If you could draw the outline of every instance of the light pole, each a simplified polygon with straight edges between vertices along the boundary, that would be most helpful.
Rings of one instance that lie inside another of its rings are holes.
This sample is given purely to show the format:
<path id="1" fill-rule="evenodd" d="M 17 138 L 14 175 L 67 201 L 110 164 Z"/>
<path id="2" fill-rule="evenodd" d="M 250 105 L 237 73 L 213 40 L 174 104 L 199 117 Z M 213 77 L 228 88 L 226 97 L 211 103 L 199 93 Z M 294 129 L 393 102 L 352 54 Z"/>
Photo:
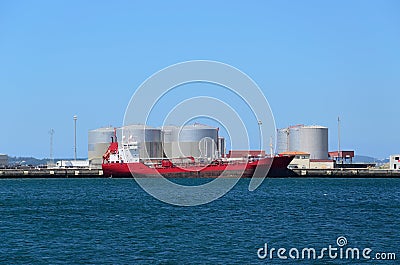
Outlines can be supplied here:
<path id="1" fill-rule="evenodd" d="M 53 167 L 54 162 L 53 151 L 53 137 L 55 132 L 54 129 L 51 128 L 49 132 L 50 136 L 50 163 Z"/>
<path id="2" fill-rule="evenodd" d="M 77 158 L 77 150 L 76 137 L 77 139 L 76 134 L 76 127 L 77 119 L 77 115 L 75 115 L 73 116 L 74 124 L 74 159 L 76 162 Z"/>
<path id="3" fill-rule="evenodd" d="M 258 120 L 259 130 L 260 135 L 259 140 L 259 144 L 260 154 L 261 156 L 262 146 L 262 134 L 261 129 L 262 121 L 260 120 Z"/>

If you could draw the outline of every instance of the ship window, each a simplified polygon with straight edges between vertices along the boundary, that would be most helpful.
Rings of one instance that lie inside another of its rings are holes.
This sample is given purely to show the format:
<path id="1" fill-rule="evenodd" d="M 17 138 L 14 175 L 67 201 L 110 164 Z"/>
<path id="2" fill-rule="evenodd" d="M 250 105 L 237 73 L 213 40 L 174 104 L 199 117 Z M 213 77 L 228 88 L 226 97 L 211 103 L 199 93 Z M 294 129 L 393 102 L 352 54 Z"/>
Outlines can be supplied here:
<path id="1" fill-rule="evenodd" d="M 395 160 L 399 160 L 399 157 L 395 157 Z"/>
<path id="2" fill-rule="evenodd" d="M 395 164 L 394 164 L 394 168 L 395 170 L 397 165 Z"/>

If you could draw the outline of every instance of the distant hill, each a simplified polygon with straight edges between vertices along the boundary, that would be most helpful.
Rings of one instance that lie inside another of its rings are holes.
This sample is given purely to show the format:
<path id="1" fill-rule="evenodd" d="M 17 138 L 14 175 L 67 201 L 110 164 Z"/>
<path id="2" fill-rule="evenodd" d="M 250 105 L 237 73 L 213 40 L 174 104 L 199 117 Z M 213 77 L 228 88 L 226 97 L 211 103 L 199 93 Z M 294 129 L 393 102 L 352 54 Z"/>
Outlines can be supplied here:
<path id="1" fill-rule="evenodd" d="M 389 159 L 388 158 L 384 159 L 380 159 L 368 156 L 359 155 L 355 155 L 355 157 L 353 159 L 353 163 L 375 163 L 379 164 L 388 163 L 389 161 Z"/>
<path id="2" fill-rule="evenodd" d="M 32 157 L 10 157 L 9 155 L 8 159 L 9 161 L 8 160 L 9 165 L 29 165 L 36 166 L 43 165 L 47 165 L 50 160 L 51 159 L 39 159 Z M 74 160 L 71 158 L 56 158 L 55 157 L 54 162 L 56 162 L 60 160 Z M 78 160 L 82 160 L 80 157 Z"/>
<path id="3" fill-rule="evenodd" d="M 39 159 L 32 157 L 13 157 L 9 156 L 8 159 L 9 166 L 10 165 L 31 165 L 35 166 L 42 165 L 46 165 L 48 160 L 49 159 Z"/>

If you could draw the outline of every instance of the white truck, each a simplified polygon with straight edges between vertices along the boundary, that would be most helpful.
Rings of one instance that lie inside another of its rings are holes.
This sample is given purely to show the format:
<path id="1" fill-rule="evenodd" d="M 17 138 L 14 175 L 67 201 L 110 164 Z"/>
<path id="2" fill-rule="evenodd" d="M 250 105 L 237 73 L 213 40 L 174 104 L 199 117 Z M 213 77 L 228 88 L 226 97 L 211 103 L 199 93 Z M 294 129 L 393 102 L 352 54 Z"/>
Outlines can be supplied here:
<path id="1" fill-rule="evenodd" d="M 87 160 L 61 160 L 56 162 L 56 167 L 61 168 L 88 168 L 89 166 L 89 161 Z"/>

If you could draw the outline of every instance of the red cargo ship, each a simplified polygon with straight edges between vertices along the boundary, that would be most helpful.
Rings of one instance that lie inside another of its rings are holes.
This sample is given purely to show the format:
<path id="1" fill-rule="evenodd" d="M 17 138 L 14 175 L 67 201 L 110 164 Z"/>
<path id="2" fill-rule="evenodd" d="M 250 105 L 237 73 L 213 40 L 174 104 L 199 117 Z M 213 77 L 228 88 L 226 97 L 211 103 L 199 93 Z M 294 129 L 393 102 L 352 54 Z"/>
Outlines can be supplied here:
<path id="1" fill-rule="evenodd" d="M 178 158 L 172 159 L 148 159 L 145 161 L 139 158 L 138 146 L 135 142 L 118 146 L 118 142 L 112 142 L 103 157 L 102 167 L 104 175 L 112 177 L 159 177 L 161 175 L 167 178 L 215 178 L 221 175 L 224 177 L 254 177 L 264 177 L 268 171 L 268 175 L 280 175 L 287 171 L 287 167 L 294 157 L 289 155 L 280 155 L 272 157 L 263 157 L 263 158 L 252 156 L 245 158 L 223 158 L 215 160 L 209 163 L 201 162 L 196 162 L 193 157 Z M 258 176 L 254 175 L 256 167 Z"/>

